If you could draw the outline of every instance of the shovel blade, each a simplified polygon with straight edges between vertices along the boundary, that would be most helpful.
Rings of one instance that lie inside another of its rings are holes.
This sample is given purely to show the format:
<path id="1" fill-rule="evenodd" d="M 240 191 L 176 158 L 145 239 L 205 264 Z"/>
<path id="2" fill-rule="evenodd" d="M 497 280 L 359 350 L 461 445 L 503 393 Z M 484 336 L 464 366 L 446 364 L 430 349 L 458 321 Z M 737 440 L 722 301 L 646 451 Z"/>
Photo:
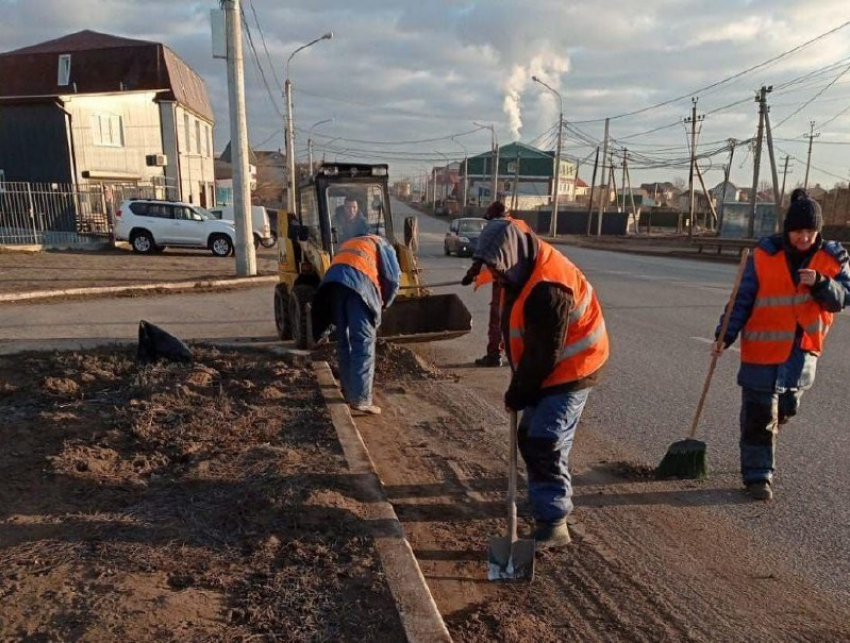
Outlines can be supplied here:
<path id="1" fill-rule="evenodd" d="M 488 580 L 532 580 L 534 575 L 535 541 L 531 539 L 518 539 L 513 541 L 507 537 L 491 537 L 489 541 L 488 554 Z"/>

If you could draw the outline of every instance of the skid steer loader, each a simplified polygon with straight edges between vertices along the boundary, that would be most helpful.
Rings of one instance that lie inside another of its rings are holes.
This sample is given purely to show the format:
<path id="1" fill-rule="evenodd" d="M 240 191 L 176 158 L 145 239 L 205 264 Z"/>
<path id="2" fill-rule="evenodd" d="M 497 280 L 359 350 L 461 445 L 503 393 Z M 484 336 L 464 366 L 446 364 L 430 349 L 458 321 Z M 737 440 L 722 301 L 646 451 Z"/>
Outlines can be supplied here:
<path id="1" fill-rule="evenodd" d="M 310 306 L 320 281 L 330 266 L 337 248 L 346 240 L 343 210 L 347 202 L 355 200 L 368 232 L 386 238 L 396 250 L 401 270 L 401 288 L 393 304 L 383 312 L 377 337 L 396 342 L 420 342 L 455 338 L 471 332 L 471 314 L 456 294 L 437 295 L 421 285 L 416 253 L 415 217 L 404 221 L 404 239 L 401 243 L 396 238 L 388 191 L 388 166 L 342 163 L 322 164 L 316 172 L 298 187 L 296 214 L 280 212 L 278 224 L 279 254 L 279 280 L 274 293 L 274 309 L 277 332 L 281 340 L 294 340 L 297 348 L 308 348 L 312 343 Z"/>

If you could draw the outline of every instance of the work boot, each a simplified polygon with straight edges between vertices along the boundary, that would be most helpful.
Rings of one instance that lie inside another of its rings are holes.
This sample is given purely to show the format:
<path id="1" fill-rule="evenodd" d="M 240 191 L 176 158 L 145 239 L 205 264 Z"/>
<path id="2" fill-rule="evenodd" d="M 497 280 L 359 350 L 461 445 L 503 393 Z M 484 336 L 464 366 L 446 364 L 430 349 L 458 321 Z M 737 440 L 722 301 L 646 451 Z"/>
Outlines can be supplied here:
<path id="1" fill-rule="evenodd" d="M 755 500 L 764 501 L 771 501 L 773 494 L 770 481 L 764 480 L 748 483 L 746 486 L 747 493 Z"/>
<path id="2" fill-rule="evenodd" d="M 380 407 L 372 404 L 354 404 L 351 408 L 356 411 L 366 414 L 373 415 L 380 415 L 382 411 Z"/>
<path id="3" fill-rule="evenodd" d="M 536 521 L 533 535 L 536 550 L 552 550 L 564 547 L 571 543 L 571 538 L 565 519 L 560 521 L 548 523 L 546 522 Z"/>
<path id="4" fill-rule="evenodd" d="M 475 365 L 482 367 L 500 367 L 505 365 L 505 362 L 501 355 L 497 353 L 488 354 L 483 357 L 475 359 Z"/>

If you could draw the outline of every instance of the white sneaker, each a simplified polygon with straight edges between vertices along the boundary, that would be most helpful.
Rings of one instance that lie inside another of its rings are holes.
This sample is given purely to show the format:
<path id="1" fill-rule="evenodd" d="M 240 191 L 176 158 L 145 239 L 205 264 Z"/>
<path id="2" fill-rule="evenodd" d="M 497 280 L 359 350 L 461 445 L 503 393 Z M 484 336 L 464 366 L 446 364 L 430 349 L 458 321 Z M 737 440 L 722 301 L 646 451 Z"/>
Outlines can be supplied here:
<path id="1" fill-rule="evenodd" d="M 352 409 L 358 411 L 362 413 L 373 415 L 380 415 L 382 411 L 380 407 L 374 405 L 368 404 L 355 404 L 357 405 L 352 405 Z"/>

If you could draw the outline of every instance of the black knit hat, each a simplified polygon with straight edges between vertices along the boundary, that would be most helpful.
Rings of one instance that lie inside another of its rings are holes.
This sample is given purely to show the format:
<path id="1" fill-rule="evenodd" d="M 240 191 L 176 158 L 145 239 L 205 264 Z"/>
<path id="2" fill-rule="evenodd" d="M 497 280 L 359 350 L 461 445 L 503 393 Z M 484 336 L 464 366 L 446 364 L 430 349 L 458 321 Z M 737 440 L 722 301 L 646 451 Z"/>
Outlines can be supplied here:
<path id="1" fill-rule="evenodd" d="M 812 230 L 821 231 L 823 224 L 823 219 L 820 206 L 816 201 L 806 196 L 797 198 L 795 201 L 792 195 L 792 201 L 788 209 L 784 222 L 784 233 L 800 230 Z"/>

